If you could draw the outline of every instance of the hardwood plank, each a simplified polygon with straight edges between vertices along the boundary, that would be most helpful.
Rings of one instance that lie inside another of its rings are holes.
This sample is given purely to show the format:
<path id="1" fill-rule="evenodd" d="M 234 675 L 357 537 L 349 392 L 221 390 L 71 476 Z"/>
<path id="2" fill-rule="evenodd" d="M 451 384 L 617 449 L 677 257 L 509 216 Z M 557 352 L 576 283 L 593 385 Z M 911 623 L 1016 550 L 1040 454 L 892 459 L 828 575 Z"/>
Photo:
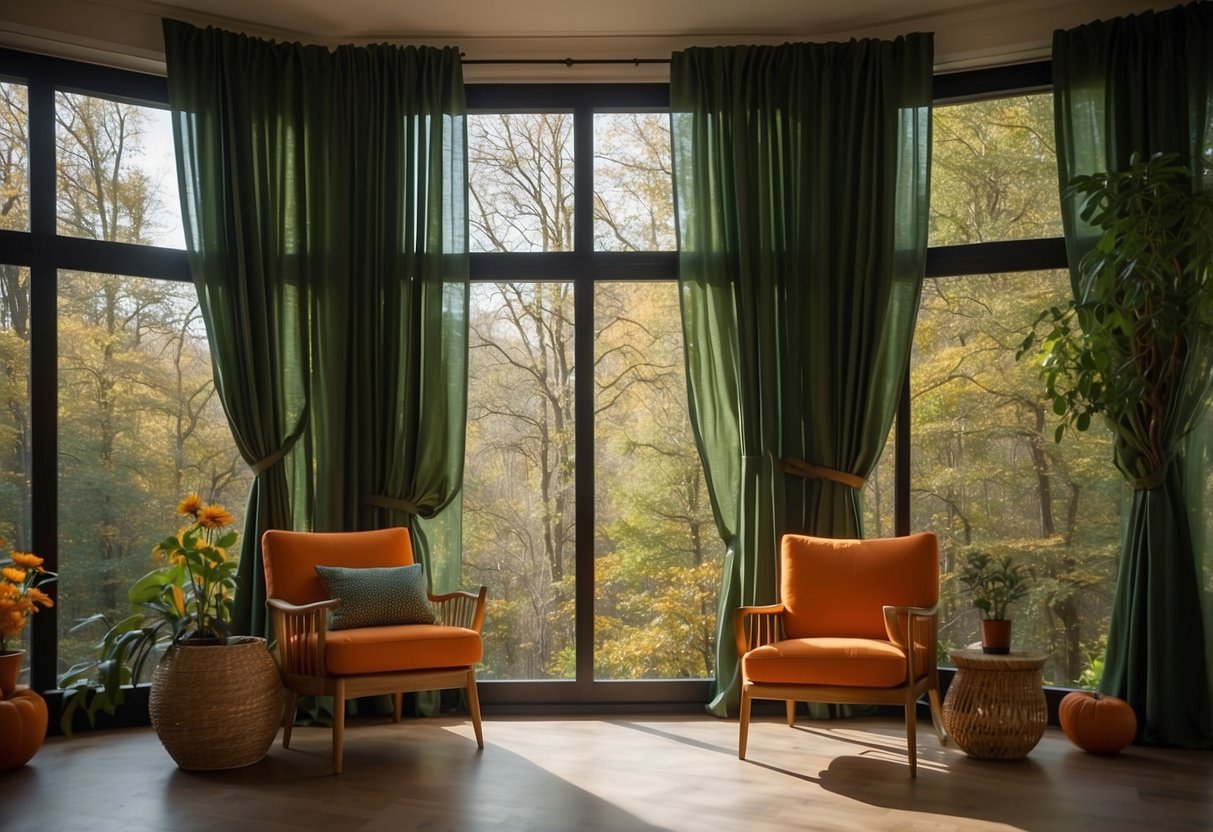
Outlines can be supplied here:
<path id="1" fill-rule="evenodd" d="M 111 830 L 400 830 L 693 830 L 713 829 L 911 830 L 1151 830 L 1213 828 L 1213 753 L 1132 747 L 1117 757 L 1095 757 L 1074 749 L 1054 727 L 1023 761 L 972 760 L 954 747 L 941 747 L 926 723 L 919 726 L 919 777 L 908 779 L 900 718 L 802 721 L 790 729 L 779 716 L 759 717 L 751 725 L 748 761 L 736 759 L 737 721 L 685 715 L 578 718 L 491 717 L 484 721 L 485 750 L 477 751 L 471 724 L 462 719 L 351 720 L 347 733 L 345 771 L 340 777 L 329 774 L 329 730 L 321 727 L 296 727 L 289 752 L 276 743 L 265 761 L 230 772 L 192 773 L 178 771 L 149 728 L 126 729 L 50 739 L 27 768 L 0 775 L 4 803 L 0 829 Z"/>

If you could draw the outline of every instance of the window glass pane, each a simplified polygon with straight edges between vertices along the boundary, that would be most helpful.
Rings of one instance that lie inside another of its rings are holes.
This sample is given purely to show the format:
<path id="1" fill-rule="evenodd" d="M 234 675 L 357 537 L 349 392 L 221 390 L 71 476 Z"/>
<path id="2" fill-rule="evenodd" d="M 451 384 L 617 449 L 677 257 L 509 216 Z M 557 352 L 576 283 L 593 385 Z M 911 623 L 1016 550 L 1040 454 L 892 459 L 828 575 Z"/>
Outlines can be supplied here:
<path id="1" fill-rule="evenodd" d="M 485 651 L 482 679 L 567 679 L 575 677 L 574 615 L 575 605 L 574 293 L 572 284 L 521 282 L 472 285 L 471 306 L 468 421 L 464 494 L 464 584 L 490 586 L 484 631 Z"/>
<path id="2" fill-rule="evenodd" d="M 0 82 L 0 229 L 23 231 L 29 230 L 28 149 L 28 95 L 26 86 L 14 83 Z"/>
<path id="3" fill-rule="evenodd" d="M 1062 235 L 1051 94 L 1038 94 L 935 107 L 933 111 L 933 151 L 931 180 L 929 245 L 936 246 L 1016 239 L 1056 237 Z"/>
<path id="4" fill-rule="evenodd" d="M 29 272 L 27 268 L 0 263 L 0 438 L 0 528 L 0 537 L 10 545 L 4 549 L 6 561 L 8 550 L 32 552 L 30 473 L 31 469 L 29 329 Z M 27 625 L 22 634 L 20 645 L 8 645 L 14 649 L 28 649 L 30 629 Z M 23 676 L 20 683 L 28 685 L 28 678 Z M 30 658 L 27 654 L 24 664 L 28 668 Z"/>
<path id="5" fill-rule="evenodd" d="M 717 535 L 699 456 L 689 426 L 677 284 L 663 283 L 600 283 L 595 286 L 595 435 L 596 439 L 595 622 L 595 677 L 600 679 L 709 678 L 714 674 L 716 608 L 723 547 Z"/>
<path id="6" fill-rule="evenodd" d="M 83 238 L 184 248 L 169 111 L 84 95 L 60 93 L 56 94 L 58 193 L 58 233 Z"/>
<path id="7" fill-rule="evenodd" d="M 109 275 L 60 272 L 58 289 L 59 393 L 59 636 L 61 671 L 89 655 L 105 627 L 94 624 L 72 633 L 76 621 L 101 612 L 111 623 L 130 612 L 127 591 L 134 580 L 152 570 L 152 547 L 181 525 L 175 511 L 178 500 L 191 490 L 226 507 L 241 522 L 250 483 L 249 470 L 237 453 L 213 385 L 210 356 L 192 284 Z"/>
<path id="8" fill-rule="evenodd" d="M 940 536 L 942 585 L 940 624 L 941 655 L 979 640 L 977 614 L 955 575 L 965 555 L 979 549 L 1000 557 L 1010 553 L 1034 575 L 1030 595 L 1012 608 L 1014 648 L 1047 652 L 1046 683 L 1074 686 L 1093 659 L 1102 658 L 1107 632 L 1118 549 L 1123 485 L 1112 463 L 1111 435 L 1100 423 L 1084 433 L 1068 432 L 1060 445 L 1052 438 L 1057 423 L 1032 360 L 1015 361 L 1016 352 L 1040 309 L 1063 304 L 1071 289 L 1066 271 L 938 278 L 925 283 L 912 360 L 912 509 L 914 530 L 932 530 Z"/>
<path id="9" fill-rule="evenodd" d="M 468 115 L 470 250 L 474 252 L 550 252 L 573 251 L 573 114 L 565 113 L 497 113 Z"/>
<path id="10" fill-rule="evenodd" d="M 599 251 L 676 251 L 673 209 L 669 113 L 611 113 L 594 115 L 594 246 Z"/>
<path id="11" fill-rule="evenodd" d="M 863 491 L 863 534 L 864 538 L 890 537 L 895 535 L 895 465 L 896 421 L 889 432 L 885 446 L 876 466 L 867 478 Z"/>

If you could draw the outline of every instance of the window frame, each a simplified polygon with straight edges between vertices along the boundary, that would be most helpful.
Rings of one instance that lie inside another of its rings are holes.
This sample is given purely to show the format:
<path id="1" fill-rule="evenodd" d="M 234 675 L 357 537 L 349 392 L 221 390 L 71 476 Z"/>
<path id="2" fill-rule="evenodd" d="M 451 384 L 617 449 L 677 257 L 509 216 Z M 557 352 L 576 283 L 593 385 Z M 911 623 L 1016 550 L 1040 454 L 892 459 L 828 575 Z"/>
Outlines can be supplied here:
<path id="1" fill-rule="evenodd" d="M 29 231 L 0 230 L 0 260 L 30 269 L 31 372 L 30 411 L 32 425 L 54 425 L 55 430 L 32 430 L 32 545 L 52 570 L 58 569 L 57 404 L 57 275 L 62 269 L 191 282 L 186 251 L 59 236 L 56 229 L 55 94 L 60 91 L 102 96 L 159 108 L 169 107 L 166 78 L 0 48 L 0 78 L 25 85 L 28 91 Z M 574 680 L 482 682 L 481 700 L 498 712 L 525 711 L 552 713 L 580 710 L 687 710 L 701 708 L 710 695 L 712 680 L 595 680 L 593 671 L 594 533 L 594 438 L 592 373 L 577 377 L 575 447 L 582 464 L 576 470 L 576 675 Z M 593 333 L 595 283 L 599 281 L 666 281 L 678 278 L 678 252 L 594 252 L 592 198 L 575 198 L 574 251 L 557 253 L 471 253 L 469 274 L 474 282 L 568 280 L 575 286 L 574 332 Z M 469 112 L 565 111 L 574 114 L 574 194 L 593 194 L 593 115 L 602 112 L 658 112 L 669 109 L 669 84 L 471 84 L 466 87 Z M 1066 268 L 1064 241 L 1060 237 L 929 248 L 927 253 L 926 278 Z M 936 75 L 933 103 L 941 104 L 1051 90 L 1051 63 L 1046 61 Z M 895 427 L 894 522 L 897 534 L 910 531 L 910 404 L 907 378 Z M 55 688 L 58 654 L 56 613 L 53 609 L 32 618 L 32 686 L 49 692 Z M 574 356 L 581 366 L 593 366 L 593 338 L 580 338 L 575 343 Z"/>

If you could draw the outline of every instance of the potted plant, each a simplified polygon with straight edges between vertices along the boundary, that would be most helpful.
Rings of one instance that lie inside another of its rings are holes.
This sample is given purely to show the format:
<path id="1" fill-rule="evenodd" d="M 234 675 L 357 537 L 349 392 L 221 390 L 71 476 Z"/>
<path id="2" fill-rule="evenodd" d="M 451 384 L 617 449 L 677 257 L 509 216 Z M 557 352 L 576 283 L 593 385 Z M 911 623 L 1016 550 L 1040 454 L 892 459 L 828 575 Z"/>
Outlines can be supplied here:
<path id="1" fill-rule="evenodd" d="M 178 504 L 178 513 L 189 518 L 187 525 L 152 549 L 158 567 L 134 583 L 129 592 L 132 614 L 110 627 L 98 646 L 96 658 L 70 669 L 59 680 L 65 695 L 61 727 L 69 734 L 74 713 L 82 707 L 92 723 L 99 709 L 111 714 L 123 701 L 123 686 L 140 680 L 148 664 L 154 664 L 149 707 L 152 725 L 166 749 L 180 767 L 193 770 L 233 768 L 251 764 L 264 757 L 277 731 L 282 708 L 281 686 L 277 670 L 262 638 L 229 635 L 233 596 L 236 586 L 237 562 L 228 556 L 228 549 L 236 543 L 237 532 L 225 530 L 234 520 L 222 506 L 204 504 L 197 494 L 191 494 Z M 85 626 L 104 618 L 96 615 L 76 626 Z"/>
<path id="2" fill-rule="evenodd" d="M 17 688 L 17 682 L 25 651 L 19 648 L 19 638 L 31 618 L 39 609 L 53 606 L 53 600 L 40 587 L 55 580 L 56 575 L 43 568 L 43 559 L 31 553 L 11 551 L 7 562 L 0 567 L 0 738 L 0 772 L 15 769 L 27 763 L 41 746 L 46 734 L 48 715 L 46 704 L 39 694 L 27 688 Z M 0 540 L 0 548 L 8 544 Z"/>
<path id="3" fill-rule="evenodd" d="M 982 645 L 983 652 L 993 654 L 1006 654 L 1010 652 L 1012 622 L 1008 616 L 1008 606 L 1026 595 L 1028 591 L 1028 576 L 1009 554 L 999 559 L 981 550 L 970 554 L 962 565 L 958 577 L 971 597 L 972 605 L 981 613 Z"/>
<path id="4" fill-rule="evenodd" d="M 1186 504 L 1183 438 L 1193 430 L 1205 411 L 1213 381 L 1213 195 L 1197 183 L 1208 180 L 1208 171 L 1185 167 L 1175 154 L 1158 154 L 1146 160 L 1135 154 L 1126 169 L 1073 178 L 1064 195 L 1081 206 L 1079 215 L 1100 237 L 1076 266 L 1073 301 L 1042 312 L 1017 354 L 1034 356 L 1054 411 L 1062 418 L 1054 437 L 1059 442 L 1069 427 L 1083 432 L 1099 416 L 1114 435 L 1114 463 L 1133 490 L 1124 533 L 1102 687 L 1131 701 L 1145 723 L 1144 690 L 1159 691 L 1149 709 L 1157 716 L 1143 730 L 1163 743 L 1186 744 L 1193 730 L 1207 732 L 1207 722 L 1177 715 L 1210 712 L 1204 653 L 1197 642 L 1189 654 L 1145 662 L 1136 655 L 1147 622 L 1163 615 L 1176 632 L 1201 628 L 1200 583 Z M 1195 681 L 1178 687 L 1168 681 L 1181 676 Z M 1163 614 L 1151 609 L 1158 602 L 1167 605 Z"/>

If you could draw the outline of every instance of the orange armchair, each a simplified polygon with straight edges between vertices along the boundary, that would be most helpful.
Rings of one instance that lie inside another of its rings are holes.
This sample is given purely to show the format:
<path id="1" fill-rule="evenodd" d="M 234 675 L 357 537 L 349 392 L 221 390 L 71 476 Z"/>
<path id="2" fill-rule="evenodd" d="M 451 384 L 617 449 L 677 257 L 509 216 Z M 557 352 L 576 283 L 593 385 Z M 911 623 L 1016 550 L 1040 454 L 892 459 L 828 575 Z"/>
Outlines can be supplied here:
<path id="1" fill-rule="evenodd" d="M 739 746 L 739 758 L 745 759 L 752 699 L 785 700 L 788 725 L 793 725 L 797 701 L 854 704 L 891 704 L 904 706 L 910 776 L 916 777 L 916 700 L 924 693 L 928 693 L 932 720 L 941 744 L 946 742 L 941 720 L 936 654 L 939 577 L 938 543 L 934 534 L 922 533 L 904 537 L 866 540 L 840 540 L 788 534 L 781 542 L 780 604 L 737 609 L 733 620 L 742 677 Z"/>
<path id="2" fill-rule="evenodd" d="M 484 618 L 486 589 L 481 587 L 478 593 L 458 592 L 428 597 L 436 620 L 434 624 L 399 624 L 330 630 L 329 611 L 342 607 L 341 599 L 330 599 L 315 566 L 396 567 L 414 563 L 408 529 L 392 528 L 377 531 L 318 533 L 269 530 L 261 538 L 267 597 L 277 643 L 282 681 L 287 691 L 282 747 L 289 748 L 298 695 L 324 695 L 333 696 L 332 763 L 334 774 L 342 771 L 345 701 L 362 696 L 392 694 L 395 721 L 400 721 L 403 692 L 461 688 L 465 689 L 478 747 L 484 748 L 474 666 L 482 658 L 483 648 L 480 632 Z"/>

